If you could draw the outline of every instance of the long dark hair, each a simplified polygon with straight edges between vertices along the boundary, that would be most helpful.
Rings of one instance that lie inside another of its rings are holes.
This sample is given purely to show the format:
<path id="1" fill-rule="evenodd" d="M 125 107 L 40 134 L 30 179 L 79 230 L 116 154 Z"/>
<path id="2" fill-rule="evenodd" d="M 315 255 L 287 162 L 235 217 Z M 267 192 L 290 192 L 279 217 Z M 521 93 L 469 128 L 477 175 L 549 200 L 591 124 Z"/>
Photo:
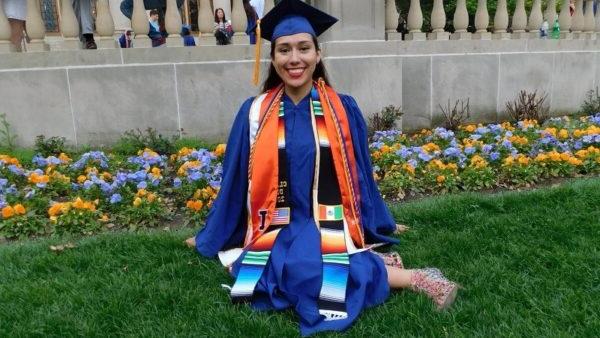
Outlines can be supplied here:
<path id="1" fill-rule="evenodd" d="M 217 8 L 215 11 L 214 15 L 214 19 L 215 23 L 219 23 L 220 22 L 217 14 L 219 10 L 223 13 L 223 21 L 224 23 L 227 22 L 226 15 L 223 9 L 221 8 Z"/>
<path id="2" fill-rule="evenodd" d="M 265 92 L 276 87 L 282 83 L 283 81 L 276 71 L 272 63 L 270 64 L 268 75 L 262 86 L 262 92 Z M 315 70 L 312 77 L 313 80 L 319 80 L 317 79 L 322 78 L 328 86 L 330 84 L 325 67 L 321 58 L 321 60 L 316 64 Z M 313 42 L 317 51 L 321 51 L 317 38 L 314 36 L 312 36 Z M 271 45 L 271 49 L 270 54 L 272 60 L 274 58 L 275 50 L 275 45 L 274 41 Z M 258 40 L 257 43 L 261 43 Z"/>

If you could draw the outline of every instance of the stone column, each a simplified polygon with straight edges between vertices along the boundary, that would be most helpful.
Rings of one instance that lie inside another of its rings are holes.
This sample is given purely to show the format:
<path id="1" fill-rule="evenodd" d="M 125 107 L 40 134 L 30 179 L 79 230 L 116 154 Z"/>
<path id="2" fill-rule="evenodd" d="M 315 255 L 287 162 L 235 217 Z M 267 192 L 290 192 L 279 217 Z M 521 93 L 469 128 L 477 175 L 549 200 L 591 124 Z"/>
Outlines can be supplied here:
<path id="1" fill-rule="evenodd" d="M 512 28 L 513 32 L 512 37 L 514 39 L 525 39 L 529 37 L 525 30 L 527 23 L 527 16 L 524 4 L 524 0 L 517 0 L 512 22 Z"/>
<path id="2" fill-rule="evenodd" d="M 147 48 L 152 47 L 152 42 L 148 36 L 149 30 L 149 21 L 144 5 L 143 0 L 133 0 L 132 27 L 132 29 L 135 34 L 133 45 L 134 48 Z"/>
<path id="3" fill-rule="evenodd" d="M 385 5 L 385 9 L 386 13 L 385 18 L 385 28 L 386 40 L 401 40 L 401 33 L 397 32 L 397 28 L 399 19 L 399 14 L 397 10 L 395 0 L 386 0 Z"/>
<path id="4" fill-rule="evenodd" d="M 507 4 L 506 0 L 498 0 L 496 12 L 494 18 L 494 30 L 493 39 L 510 39 L 511 37 L 510 33 L 507 32 L 508 24 L 508 15 Z"/>
<path id="5" fill-rule="evenodd" d="M 247 27 L 247 18 L 243 6 L 243 2 L 234 0 L 232 4 L 232 26 L 234 33 L 233 39 L 232 40 L 233 44 L 249 44 L 249 38 L 245 32 Z"/>
<path id="6" fill-rule="evenodd" d="M 473 39 L 486 40 L 491 40 L 491 34 L 487 30 L 489 23 L 489 14 L 487 8 L 487 0 L 478 0 L 477 10 L 475 16 L 475 24 L 476 32 L 473 36 Z"/>
<path id="7" fill-rule="evenodd" d="M 420 0 L 411 0 L 407 21 L 407 27 L 410 33 L 406 35 L 406 40 L 425 40 L 426 36 L 421 30 L 423 22 L 423 17 L 421 8 L 420 4 Z"/>
<path id="8" fill-rule="evenodd" d="M 468 23 L 469 19 L 468 12 L 466 6 L 466 0 L 458 0 L 455 12 L 453 18 L 453 23 L 455 31 L 451 36 L 451 40 L 467 40 L 472 38 L 471 33 L 467 32 Z"/>
<path id="9" fill-rule="evenodd" d="M 95 23 L 97 32 L 99 36 L 96 40 L 97 45 L 99 49 L 109 49 L 117 47 L 117 43 L 114 37 L 115 27 L 113 19 L 111 14 L 109 2 L 108 0 L 98 0 L 96 3 L 96 7 L 97 15 Z"/>
<path id="10" fill-rule="evenodd" d="M 584 26 L 583 3 L 584 0 L 576 0 L 575 8 L 575 12 L 572 19 L 573 19 L 571 29 L 573 33 L 573 38 L 578 39 L 584 39 L 585 37 L 583 33 Z"/>
<path id="11" fill-rule="evenodd" d="M 557 14 L 556 11 L 556 0 L 549 0 L 547 6 L 546 10 L 544 14 L 547 21 L 548 21 L 550 29 L 551 30 L 556 19 Z"/>
<path id="12" fill-rule="evenodd" d="M 534 0 L 530 14 L 528 22 L 528 29 L 530 33 L 530 38 L 540 38 L 539 30 L 543 22 L 543 16 L 541 8 L 541 0 Z"/>
<path id="13" fill-rule="evenodd" d="M 169 35 L 166 42 L 168 47 L 183 47 L 183 40 L 181 36 L 182 20 L 181 15 L 177 6 L 176 0 L 167 0 L 166 3 L 167 6 L 165 14 L 165 26 L 166 30 Z"/>
<path id="14" fill-rule="evenodd" d="M 584 34 L 587 39 L 595 39 L 596 37 L 595 32 L 594 34 L 595 26 L 595 20 L 593 10 L 594 0 L 587 0 L 586 3 L 586 9 L 584 17 Z M 600 11 L 600 9 L 596 10 Z"/>
<path id="15" fill-rule="evenodd" d="M 213 30 L 214 18 L 211 7 L 210 0 L 198 0 L 198 18 L 199 34 L 198 45 L 216 45 L 216 39 Z"/>
<path id="16" fill-rule="evenodd" d="M 561 39 L 572 39 L 572 34 L 570 30 L 572 23 L 571 15 L 570 14 L 569 1 L 563 1 L 562 4 L 559 16 L 560 34 Z"/>
<path id="17" fill-rule="evenodd" d="M 428 40 L 449 40 L 449 33 L 444 31 L 446 23 L 446 17 L 443 4 L 443 0 L 434 0 L 434 3 L 431 15 L 431 24 L 432 32 L 426 35 Z"/>
<path id="18" fill-rule="evenodd" d="M 50 49 L 44 41 L 45 35 L 45 28 L 43 20 L 41 14 L 38 0 L 27 0 L 27 16 L 26 14 L 27 31 L 30 41 L 27 45 L 27 51 L 30 52 L 46 51 Z"/>
<path id="19" fill-rule="evenodd" d="M 6 16 L 4 12 L 3 5 L 4 0 L 0 0 L 0 53 L 16 52 L 16 48 L 12 44 L 10 40 L 11 36 L 11 30 L 10 25 Z"/>
<path id="20" fill-rule="evenodd" d="M 263 16 L 271 10 L 274 6 L 274 0 L 265 0 L 264 5 L 264 9 Z"/>

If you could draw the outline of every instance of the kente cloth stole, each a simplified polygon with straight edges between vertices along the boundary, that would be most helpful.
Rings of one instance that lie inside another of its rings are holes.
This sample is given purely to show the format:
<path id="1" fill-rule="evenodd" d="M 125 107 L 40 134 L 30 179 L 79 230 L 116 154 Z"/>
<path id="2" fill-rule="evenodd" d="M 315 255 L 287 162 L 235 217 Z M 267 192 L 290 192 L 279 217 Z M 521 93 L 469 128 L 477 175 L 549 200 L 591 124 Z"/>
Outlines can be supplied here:
<path id="1" fill-rule="evenodd" d="M 327 320 L 347 319 L 345 299 L 349 268 L 349 256 L 346 244 L 346 231 L 356 246 L 364 246 L 358 203 L 356 168 L 346 114 L 337 94 L 321 81 L 312 88 L 310 101 L 311 119 L 316 146 L 315 169 L 313 187 L 313 215 L 320 230 L 323 268 L 323 278 L 318 303 L 320 313 Z M 250 157 L 248 210 L 249 222 L 245 252 L 236 281 L 231 291 L 233 301 L 251 301 L 256 286 L 267 264 L 273 245 L 280 230 L 290 222 L 289 186 L 285 138 L 284 110 L 280 100 L 284 89 L 280 87 L 260 97 L 262 117 L 254 135 L 251 124 L 251 153 Z M 270 156 L 259 147 L 269 148 L 278 156 Z M 336 100 L 333 104 L 328 100 L 333 94 Z M 273 175 L 273 168 L 277 168 L 277 175 Z"/>

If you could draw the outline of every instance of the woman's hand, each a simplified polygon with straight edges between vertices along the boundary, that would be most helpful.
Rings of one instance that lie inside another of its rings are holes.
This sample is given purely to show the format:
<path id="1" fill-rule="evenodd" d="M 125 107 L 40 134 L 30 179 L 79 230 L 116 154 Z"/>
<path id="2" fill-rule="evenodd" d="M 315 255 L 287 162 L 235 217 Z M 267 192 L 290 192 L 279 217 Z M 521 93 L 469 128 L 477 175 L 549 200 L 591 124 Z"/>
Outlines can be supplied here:
<path id="1" fill-rule="evenodd" d="M 396 234 L 401 234 L 409 230 L 410 228 L 407 226 L 403 224 L 396 224 L 396 230 L 393 232 Z"/>
<path id="2" fill-rule="evenodd" d="M 190 248 L 195 248 L 195 237 L 191 237 L 187 239 L 183 242 Z"/>

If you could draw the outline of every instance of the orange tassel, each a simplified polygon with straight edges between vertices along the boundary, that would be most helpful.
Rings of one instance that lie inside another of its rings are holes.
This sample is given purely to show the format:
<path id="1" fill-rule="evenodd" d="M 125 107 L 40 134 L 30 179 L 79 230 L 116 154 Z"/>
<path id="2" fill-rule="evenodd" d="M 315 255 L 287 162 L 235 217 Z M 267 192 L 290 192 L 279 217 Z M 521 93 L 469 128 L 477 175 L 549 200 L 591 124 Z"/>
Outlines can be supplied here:
<path id="1" fill-rule="evenodd" d="M 260 66 L 261 48 L 262 42 L 261 33 L 261 29 L 260 24 L 261 20 L 260 19 L 255 23 L 257 23 L 256 32 L 255 58 L 255 60 L 253 78 L 253 83 L 256 87 L 258 85 L 260 76 Z"/>

